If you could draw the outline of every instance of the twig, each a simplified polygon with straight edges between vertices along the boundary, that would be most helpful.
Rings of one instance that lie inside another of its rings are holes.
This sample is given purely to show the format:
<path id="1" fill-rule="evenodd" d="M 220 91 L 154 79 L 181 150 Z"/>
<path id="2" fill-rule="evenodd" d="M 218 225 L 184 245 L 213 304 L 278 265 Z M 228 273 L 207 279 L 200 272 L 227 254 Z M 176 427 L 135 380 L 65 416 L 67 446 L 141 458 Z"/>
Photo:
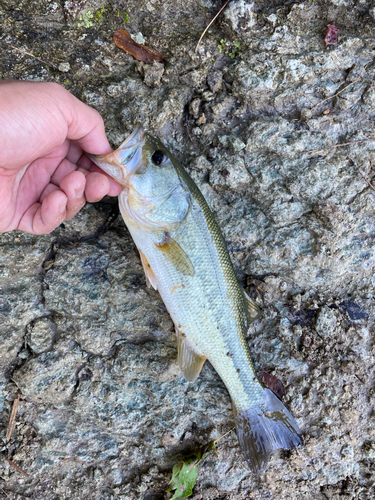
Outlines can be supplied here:
<path id="1" fill-rule="evenodd" d="M 19 393 L 14 401 L 9 421 L 6 437 L 6 444 L 10 441 L 12 433 L 13 433 L 18 406 L 20 399 L 20 395 Z"/>
<path id="2" fill-rule="evenodd" d="M 371 189 L 375 191 L 375 188 L 365 176 L 359 171 L 360 174 L 369 186 L 370 188 L 371 186 Z"/>
<path id="3" fill-rule="evenodd" d="M 194 145 L 194 142 L 191 136 L 188 126 L 188 114 L 186 111 L 185 116 L 185 122 L 184 124 L 189 138 L 192 144 Z"/>
<path id="4" fill-rule="evenodd" d="M 358 171 L 361 176 L 369 186 L 371 189 L 375 191 L 375 188 L 370 182 L 361 172 L 361 171 L 358 170 Z M 350 158 L 348 158 L 353 165 L 357 168 L 357 167 L 354 161 Z"/>
<path id="5" fill-rule="evenodd" d="M 226 433 L 215 440 L 213 442 L 214 445 L 219 441 L 229 434 L 230 433 L 235 430 L 235 427 L 232 428 Z"/>
<path id="6" fill-rule="evenodd" d="M 364 381 L 356 374 L 354 374 L 357 379 L 364 385 L 365 385 Z"/>
<path id="7" fill-rule="evenodd" d="M 362 80 L 363 77 L 361 77 L 356 79 L 341 90 L 332 96 L 329 97 L 318 103 L 309 110 L 312 111 L 317 107 L 323 103 L 335 97 L 344 91 L 349 87 L 355 83 L 356 83 L 361 80 Z"/>
<path id="8" fill-rule="evenodd" d="M 6 492 L 3 488 L 0 488 L 3 493 L 4 493 L 7 498 L 9 498 L 8 494 Z"/>
<path id="9" fill-rule="evenodd" d="M 308 101 L 309 99 L 309 102 L 313 105 L 314 105 L 313 101 L 304 93 L 301 94 L 304 96 Z M 312 109 L 314 109 L 313 107 Z"/>
<path id="10" fill-rule="evenodd" d="M 366 142 L 371 141 L 375 141 L 375 137 L 373 138 L 371 138 L 353 141 L 345 143 L 338 144 L 317 149 L 305 151 L 302 153 L 313 153 L 329 149 L 331 149 L 346 146 L 353 144 Z"/>
<path id="11" fill-rule="evenodd" d="M 4 459 L 17 470 L 23 474 L 27 477 L 30 475 L 28 474 L 22 469 L 12 461 L 8 458 L 1 452 L 0 451 L 0 455 L 4 457 L 2 458 L 6 458 Z"/>
<path id="12" fill-rule="evenodd" d="M 197 45 L 195 49 L 195 52 L 197 52 L 198 47 L 202 39 L 209 28 L 213 23 L 219 15 L 224 9 L 229 2 L 231 0 L 227 0 L 220 10 L 219 11 L 211 21 L 205 29 L 202 34 L 198 41 Z"/>
<path id="13" fill-rule="evenodd" d="M 48 65 L 54 68 L 59 71 L 61 71 L 57 66 L 52 63 L 45 61 L 40 58 L 29 52 L 12 45 L 4 40 L 0 40 L 5 43 L 12 48 L 22 53 L 30 56 L 44 64 Z"/>

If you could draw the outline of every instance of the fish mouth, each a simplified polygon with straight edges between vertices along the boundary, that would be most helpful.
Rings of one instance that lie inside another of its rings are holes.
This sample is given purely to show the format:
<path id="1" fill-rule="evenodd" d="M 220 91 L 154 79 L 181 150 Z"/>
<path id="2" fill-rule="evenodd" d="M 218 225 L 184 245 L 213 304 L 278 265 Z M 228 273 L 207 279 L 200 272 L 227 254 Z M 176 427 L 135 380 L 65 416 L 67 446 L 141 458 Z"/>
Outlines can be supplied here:
<path id="1" fill-rule="evenodd" d="M 142 155 L 142 148 L 146 140 L 146 135 L 143 127 L 138 123 L 130 136 L 120 145 L 118 149 L 107 155 L 94 155 L 88 154 L 89 158 L 100 168 L 117 182 L 123 185 L 126 185 L 126 178 L 130 173 L 134 173 L 137 168 L 141 165 Z"/>

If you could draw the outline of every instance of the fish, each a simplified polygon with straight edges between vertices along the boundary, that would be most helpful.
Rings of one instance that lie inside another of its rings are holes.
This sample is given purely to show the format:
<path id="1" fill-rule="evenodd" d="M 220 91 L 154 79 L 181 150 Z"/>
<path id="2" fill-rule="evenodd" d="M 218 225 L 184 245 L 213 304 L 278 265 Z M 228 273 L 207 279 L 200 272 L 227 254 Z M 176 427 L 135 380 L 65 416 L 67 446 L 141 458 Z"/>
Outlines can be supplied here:
<path id="1" fill-rule="evenodd" d="M 251 470 L 257 474 L 264 470 L 273 452 L 278 449 L 293 449 L 302 444 L 301 431 L 296 421 L 281 401 L 259 380 L 251 358 L 246 338 L 249 326 L 260 314 L 259 308 L 238 283 L 223 236 L 202 193 L 178 160 L 159 140 L 146 133 L 141 125 L 137 125 L 132 134 L 113 152 L 105 156 L 89 155 L 93 162 L 123 187 L 118 197 L 121 214 L 139 252 L 148 285 L 158 290 L 173 321 L 176 330 L 179 366 L 186 380 L 192 382 L 197 378 L 206 360 L 210 362 L 223 381 L 231 397 L 237 434 L 241 449 Z"/>

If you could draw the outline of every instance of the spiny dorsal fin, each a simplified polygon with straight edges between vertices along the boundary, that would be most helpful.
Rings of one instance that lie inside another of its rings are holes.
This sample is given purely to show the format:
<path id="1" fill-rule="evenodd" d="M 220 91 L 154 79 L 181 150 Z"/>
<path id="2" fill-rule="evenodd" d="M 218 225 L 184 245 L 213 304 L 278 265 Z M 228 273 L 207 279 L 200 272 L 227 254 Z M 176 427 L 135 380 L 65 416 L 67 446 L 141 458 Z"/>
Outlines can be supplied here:
<path id="1" fill-rule="evenodd" d="M 192 263 L 190 259 L 186 253 L 176 241 L 165 231 L 163 237 L 160 243 L 155 243 L 156 247 L 161 250 L 166 259 L 180 272 L 185 275 L 194 276 L 195 271 Z"/>
<path id="2" fill-rule="evenodd" d="M 186 380 L 190 382 L 194 381 L 198 376 L 201 370 L 206 359 L 205 357 L 198 354 L 193 349 L 183 333 L 182 333 L 176 328 L 177 341 L 178 349 L 178 359 L 179 365 L 181 369 Z"/>
<path id="3" fill-rule="evenodd" d="M 141 260 L 146 277 L 146 283 L 149 288 L 152 286 L 156 291 L 157 289 L 157 281 L 156 276 L 153 271 L 146 257 L 140 249 L 139 252 Z"/>
<path id="4" fill-rule="evenodd" d="M 244 295 L 246 304 L 247 306 L 248 324 L 250 324 L 260 315 L 260 311 L 258 307 L 254 301 L 247 295 L 245 291 L 244 290 Z"/>

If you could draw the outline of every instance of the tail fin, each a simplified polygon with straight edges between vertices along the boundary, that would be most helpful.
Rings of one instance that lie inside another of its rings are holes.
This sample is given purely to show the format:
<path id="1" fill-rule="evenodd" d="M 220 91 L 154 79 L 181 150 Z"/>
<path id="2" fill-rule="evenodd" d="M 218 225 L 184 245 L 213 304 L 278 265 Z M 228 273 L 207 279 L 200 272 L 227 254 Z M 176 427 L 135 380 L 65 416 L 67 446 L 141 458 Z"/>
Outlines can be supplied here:
<path id="1" fill-rule="evenodd" d="M 292 449 L 302 444 L 301 432 L 295 420 L 280 400 L 268 389 L 264 389 L 264 395 L 263 400 L 250 408 L 239 412 L 235 411 L 235 421 L 237 434 L 241 448 L 252 471 L 257 473 L 262 471 L 266 466 L 273 451 L 279 449 Z"/>

